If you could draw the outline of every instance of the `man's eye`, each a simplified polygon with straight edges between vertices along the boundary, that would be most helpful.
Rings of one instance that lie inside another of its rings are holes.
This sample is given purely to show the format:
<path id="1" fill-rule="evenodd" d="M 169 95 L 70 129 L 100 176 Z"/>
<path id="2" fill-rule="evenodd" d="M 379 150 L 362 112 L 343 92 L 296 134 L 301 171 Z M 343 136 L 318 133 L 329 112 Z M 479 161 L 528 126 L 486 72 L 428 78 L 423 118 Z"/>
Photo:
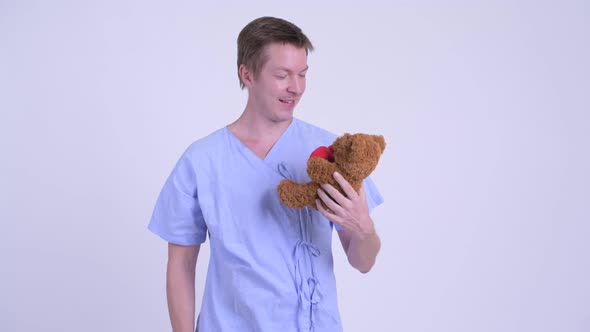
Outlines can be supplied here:
<path id="1" fill-rule="evenodd" d="M 299 76 L 303 78 L 307 77 L 306 76 L 305 74 L 300 74 Z"/>
<path id="2" fill-rule="evenodd" d="M 275 75 L 276 78 L 281 79 L 286 79 L 287 76 L 285 76 Z"/>

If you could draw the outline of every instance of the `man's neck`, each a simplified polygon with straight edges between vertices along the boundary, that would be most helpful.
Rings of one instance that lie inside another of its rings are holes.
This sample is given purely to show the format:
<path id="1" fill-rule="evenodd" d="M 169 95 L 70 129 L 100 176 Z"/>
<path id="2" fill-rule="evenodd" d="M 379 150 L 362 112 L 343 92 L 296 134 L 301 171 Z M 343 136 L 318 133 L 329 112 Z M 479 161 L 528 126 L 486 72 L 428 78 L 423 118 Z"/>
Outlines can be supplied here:
<path id="1" fill-rule="evenodd" d="M 278 139 L 291 123 L 293 119 L 282 121 L 273 121 L 270 119 L 261 116 L 253 112 L 249 112 L 246 109 L 239 118 L 228 126 L 228 129 L 235 135 L 242 140 L 253 141 L 265 141 L 272 144 Z"/>
<path id="2" fill-rule="evenodd" d="M 261 159 L 264 159 L 268 153 L 284 132 L 292 122 L 292 118 L 288 120 L 277 122 L 259 115 L 253 112 L 246 111 L 234 122 L 227 126 L 228 130 L 247 147 Z"/>

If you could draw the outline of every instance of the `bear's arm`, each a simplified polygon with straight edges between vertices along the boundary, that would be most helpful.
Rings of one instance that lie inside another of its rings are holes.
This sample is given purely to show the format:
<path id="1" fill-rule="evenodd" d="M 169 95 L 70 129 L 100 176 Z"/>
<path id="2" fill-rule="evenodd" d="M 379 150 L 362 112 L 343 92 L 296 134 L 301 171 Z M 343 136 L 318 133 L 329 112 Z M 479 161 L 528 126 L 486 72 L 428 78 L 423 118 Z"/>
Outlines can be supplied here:
<path id="1" fill-rule="evenodd" d="M 325 183 L 336 184 L 332 174 L 337 170 L 336 164 L 327 160 L 320 158 L 309 158 L 307 165 L 307 171 L 309 176 L 312 181 L 321 184 Z"/>

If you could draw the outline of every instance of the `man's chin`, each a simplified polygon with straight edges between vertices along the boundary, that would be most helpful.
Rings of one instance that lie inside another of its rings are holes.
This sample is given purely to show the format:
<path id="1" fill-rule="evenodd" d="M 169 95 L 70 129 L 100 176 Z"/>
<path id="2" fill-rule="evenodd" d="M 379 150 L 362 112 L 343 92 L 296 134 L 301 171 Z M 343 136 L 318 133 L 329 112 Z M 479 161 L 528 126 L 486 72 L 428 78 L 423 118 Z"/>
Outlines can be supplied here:
<path id="1" fill-rule="evenodd" d="M 292 121 L 293 117 L 293 112 L 284 112 L 284 111 L 275 115 L 273 122 L 277 123 L 281 123 L 288 122 Z"/>

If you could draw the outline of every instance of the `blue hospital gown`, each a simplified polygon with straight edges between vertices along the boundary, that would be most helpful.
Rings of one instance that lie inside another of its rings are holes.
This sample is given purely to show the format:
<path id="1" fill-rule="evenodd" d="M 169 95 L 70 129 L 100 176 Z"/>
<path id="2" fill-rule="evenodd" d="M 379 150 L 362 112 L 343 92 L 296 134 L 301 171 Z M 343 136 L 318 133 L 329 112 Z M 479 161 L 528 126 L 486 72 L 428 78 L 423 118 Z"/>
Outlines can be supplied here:
<path id="1" fill-rule="evenodd" d="M 342 331 L 338 306 L 331 245 L 333 224 L 314 209 L 289 209 L 280 202 L 276 190 L 280 181 L 287 177 L 298 182 L 307 182 L 306 163 L 312 151 L 319 146 L 332 144 L 336 135 L 295 118 L 264 159 L 260 159 L 225 127 L 191 144 L 184 152 L 166 181 L 157 200 L 148 228 L 166 241 L 181 245 L 197 245 L 204 242 L 208 233 L 210 241 L 210 258 L 201 310 L 197 322 L 197 332 L 273 332 L 297 332 L 306 331 L 331 332 Z M 364 184 L 370 210 L 382 202 L 382 197 L 369 177 Z"/>

